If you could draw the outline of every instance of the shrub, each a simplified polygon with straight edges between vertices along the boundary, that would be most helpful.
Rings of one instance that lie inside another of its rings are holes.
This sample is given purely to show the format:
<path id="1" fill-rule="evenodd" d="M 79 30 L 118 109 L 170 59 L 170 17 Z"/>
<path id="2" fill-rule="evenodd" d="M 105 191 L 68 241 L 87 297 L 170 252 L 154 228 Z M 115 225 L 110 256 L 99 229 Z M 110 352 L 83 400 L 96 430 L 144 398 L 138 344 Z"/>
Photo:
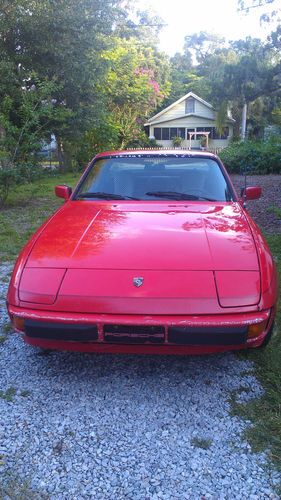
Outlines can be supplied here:
<path id="1" fill-rule="evenodd" d="M 149 139 L 145 133 L 139 135 L 139 137 L 130 140 L 126 145 L 126 149 L 137 148 L 161 148 L 162 146 L 157 144 L 157 141 L 154 139 Z"/>
<path id="2" fill-rule="evenodd" d="M 219 153 L 221 159 L 230 173 L 239 173 L 247 171 L 248 173 L 257 174 L 281 173 L 281 139 L 276 140 L 264 141 L 249 141 L 234 143 L 230 145 Z"/>
<path id="3" fill-rule="evenodd" d="M 173 145 L 175 147 L 180 147 L 182 144 L 182 138 L 178 136 L 174 136 L 172 139 Z"/>

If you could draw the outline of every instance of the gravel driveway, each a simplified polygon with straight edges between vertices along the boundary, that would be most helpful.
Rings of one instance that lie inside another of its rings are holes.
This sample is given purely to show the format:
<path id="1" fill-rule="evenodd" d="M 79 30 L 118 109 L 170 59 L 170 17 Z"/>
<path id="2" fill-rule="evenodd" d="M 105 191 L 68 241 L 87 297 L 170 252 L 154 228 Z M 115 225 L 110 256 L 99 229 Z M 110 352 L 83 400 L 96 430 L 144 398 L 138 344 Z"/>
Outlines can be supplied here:
<path id="1" fill-rule="evenodd" d="M 114 500 L 129 499 L 191 499 L 201 500 L 210 499 L 279 499 L 273 489 L 280 479 L 265 459 L 265 455 L 252 453 L 249 444 L 242 438 L 242 433 L 249 423 L 231 415 L 229 399 L 233 393 L 240 402 L 261 393 L 250 362 L 240 360 L 232 354 L 198 357 L 174 357 L 90 355 L 69 353 L 54 353 L 43 355 L 35 349 L 25 345 L 18 334 L 12 333 L 0 346 L 0 370 L 1 374 L 0 399 L 0 497 L 25 500 L 33 498 Z M 1 329 L 7 321 L 4 310 L 4 300 L 10 266 L 4 264 L 0 267 Z M 15 493 L 21 482 L 27 481 L 19 496 Z M 10 497 L 3 495 L 5 487 L 10 488 Z"/>
<path id="2" fill-rule="evenodd" d="M 281 175 L 263 175 L 257 176 L 247 176 L 247 186 L 260 186 L 262 189 L 262 195 L 260 199 L 248 202 L 247 207 L 250 214 L 255 221 L 265 232 L 274 234 L 281 233 Z M 240 175 L 230 175 L 238 194 L 240 194 L 241 189 L 244 185 L 244 177 Z"/>

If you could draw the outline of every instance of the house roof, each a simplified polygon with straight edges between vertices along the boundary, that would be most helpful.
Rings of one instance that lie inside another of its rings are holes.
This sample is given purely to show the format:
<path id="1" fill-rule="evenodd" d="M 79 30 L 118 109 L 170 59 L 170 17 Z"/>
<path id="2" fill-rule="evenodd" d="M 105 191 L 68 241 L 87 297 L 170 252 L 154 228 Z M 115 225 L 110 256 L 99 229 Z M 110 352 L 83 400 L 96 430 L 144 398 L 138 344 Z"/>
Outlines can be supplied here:
<path id="1" fill-rule="evenodd" d="M 189 114 L 182 115 L 175 118 L 176 117 L 172 117 L 168 119 L 156 119 L 156 120 L 152 122 L 148 122 L 144 124 L 144 126 L 161 124 L 162 123 L 167 123 L 170 121 L 175 121 L 180 120 L 184 118 L 195 117 L 210 121 L 215 122 L 215 118 L 208 117 L 201 115 L 193 113 L 189 113 Z M 229 116 L 226 120 L 227 123 L 233 123 L 236 121 L 232 118 L 229 118 Z"/>
<path id="2" fill-rule="evenodd" d="M 159 120 L 159 118 L 169 110 L 179 104 L 183 101 L 190 97 L 192 97 L 197 100 L 203 104 L 207 107 L 215 111 L 212 105 L 198 96 L 192 92 L 190 92 L 185 95 L 164 109 L 149 119 L 144 125 L 144 126 L 148 126 L 155 123 L 160 123 L 166 121 L 170 121 L 168 120 L 162 119 L 164 120 Z M 191 113 L 175 118 L 177 119 L 186 117 L 191 116 L 196 116 L 202 118 L 203 118 L 203 116 L 194 114 L 195 113 Z M 226 121 L 235 122 L 234 118 L 228 117 Z"/>

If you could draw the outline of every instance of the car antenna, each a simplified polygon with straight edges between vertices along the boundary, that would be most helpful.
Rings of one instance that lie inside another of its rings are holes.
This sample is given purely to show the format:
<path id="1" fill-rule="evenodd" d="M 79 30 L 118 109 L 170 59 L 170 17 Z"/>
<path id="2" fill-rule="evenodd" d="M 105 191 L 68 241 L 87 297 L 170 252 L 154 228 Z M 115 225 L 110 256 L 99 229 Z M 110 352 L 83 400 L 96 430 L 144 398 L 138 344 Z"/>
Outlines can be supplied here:
<path id="1" fill-rule="evenodd" d="M 245 208 L 247 207 L 246 198 L 247 179 L 247 170 L 248 170 L 246 166 L 245 166 L 242 171 L 242 167 L 240 171 L 242 176 L 243 174 L 244 176 L 244 187 L 241 188 L 241 196 L 243 199 L 243 207 Z"/>
<path id="2" fill-rule="evenodd" d="M 247 207 L 246 198 L 247 179 L 247 167 L 245 167 L 244 174 L 244 183 L 243 200 L 243 205 L 245 209 Z"/>

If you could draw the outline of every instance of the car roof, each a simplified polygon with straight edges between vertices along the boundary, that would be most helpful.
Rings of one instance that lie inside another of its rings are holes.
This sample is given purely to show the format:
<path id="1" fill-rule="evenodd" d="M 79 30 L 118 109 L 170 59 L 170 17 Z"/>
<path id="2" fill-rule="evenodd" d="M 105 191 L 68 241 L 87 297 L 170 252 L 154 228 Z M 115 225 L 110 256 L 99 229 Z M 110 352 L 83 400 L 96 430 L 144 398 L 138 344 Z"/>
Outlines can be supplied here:
<path id="1" fill-rule="evenodd" d="M 206 151 L 195 150 L 181 149 L 171 149 L 158 148 L 160 149 L 153 148 L 149 149 L 134 149 L 124 150 L 108 151 L 100 153 L 95 156 L 95 159 L 106 157 L 122 157 L 126 156 L 131 157 L 159 156 L 186 157 L 212 158 L 216 159 L 217 157 L 216 155 L 210 152 Z"/>

